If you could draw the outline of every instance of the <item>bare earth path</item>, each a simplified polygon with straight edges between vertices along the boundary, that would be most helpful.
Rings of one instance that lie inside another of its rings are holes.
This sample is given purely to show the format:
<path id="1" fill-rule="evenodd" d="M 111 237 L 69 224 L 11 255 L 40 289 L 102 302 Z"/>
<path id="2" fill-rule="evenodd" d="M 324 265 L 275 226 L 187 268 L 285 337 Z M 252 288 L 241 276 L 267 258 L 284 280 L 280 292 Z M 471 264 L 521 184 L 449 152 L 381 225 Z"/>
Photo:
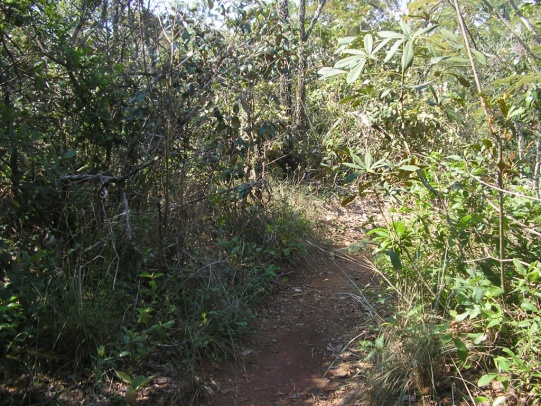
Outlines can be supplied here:
<path id="1" fill-rule="evenodd" d="M 289 280 L 285 281 L 263 309 L 258 328 L 252 339 L 252 344 L 242 352 L 243 359 L 242 366 L 232 364 L 215 368 L 209 373 L 218 394 L 209 403 L 217 406 L 318 405 L 369 405 L 359 400 L 359 382 L 364 374 L 364 365 L 359 357 L 355 354 L 356 342 L 349 346 L 351 340 L 362 331 L 362 325 L 368 316 L 357 298 L 359 293 L 356 286 L 366 290 L 373 274 L 360 263 L 329 255 L 330 259 L 304 270 L 291 273 Z M 351 231 L 346 225 L 344 238 Z"/>

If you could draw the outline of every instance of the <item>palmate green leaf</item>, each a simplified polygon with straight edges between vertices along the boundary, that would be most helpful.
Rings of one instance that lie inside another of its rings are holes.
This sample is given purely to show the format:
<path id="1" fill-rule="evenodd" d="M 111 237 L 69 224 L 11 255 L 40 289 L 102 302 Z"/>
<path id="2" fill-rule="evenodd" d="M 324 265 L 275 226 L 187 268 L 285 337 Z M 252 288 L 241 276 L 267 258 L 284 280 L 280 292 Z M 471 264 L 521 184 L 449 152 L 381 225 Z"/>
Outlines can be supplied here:
<path id="1" fill-rule="evenodd" d="M 366 34 L 364 38 L 364 47 L 368 55 L 372 54 L 373 46 L 373 38 L 371 34 Z"/>
<path id="2" fill-rule="evenodd" d="M 426 47 L 430 54 L 434 57 L 438 56 L 437 55 L 436 49 L 435 49 L 434 45 L 429 43 L 429 44 L 426 45 Z"/>
<path id="3" fill-rule="evenodd" d="M 462 57 L 454 56 L 448 58 L 449 61 L 458 63 L 463 64 L 469 64 L 469 59 Z"/>
<path id="4" fill-rule="evenodd" d="M 359 170 L 363 170 L 364 172 L 365 168 L 363 164 L 362 166 L 352 163 L 349 163 L 349 162 L 347 163 L 343 163 L 343 167 L 344 166 L 354 169 Z"/>
<path id="5" fill-rule="evenodd" d="M 392 39 L 390 38 L 385 38 L 379 43 L 373 51 L 371 55 L 375 55 L 375 54 L 389 43 Z"/>
<path id="6" fill-rule="evenodd" d="M 509 359 L 505 357 L 499 356 L 495 357 L 494 358 L 494 362 L 499 371 L 499 372 L 508 373 L 513 362 Z"/>
<path id="7" fill-rule="evenodd" d="M 396 53 L 399 48 L 403 43 L 405 41 L 404 39 L 400 39 L 399 41 L 398 39 L 388 51 L 384 60 L 384 63 L 386 63 L 390 61 Z"/>
<path id="8" fill-rule="evenodd" d="M 368 170 L 372 169 L 372 156 L 368 151 L 367 154 L 365 156 L 365 165 L 367 169 Z"/>
<path id="9" fill-rule="evenodd" d="M 460 123 L 462 122 L 462 118 L 455 112 L 451 110 L 448 109 L 444 111 L 447 117 L 450 121 L 454 121 Z"/>
<path id="10" fill-rule="evenodd" d="M 402 20 L 399 21 L 402 30 L 405 36 L 409 38 L 412 34 L 412 30 L 410 26 L 405 22 Z"/>
<path id="11" fill-rule="evenodd" d="M 524 301 L 520 306 L 523 310 L 535 313 L 538 313 L 539 311 L 539 310 L 532 302 L 528 302 Z"/>
<path id="12" fill-rule="evenodd" d="M 395 250 L 391 249 L 387 249 L 386 253 L 389 257 L 394 270 L 397 272 L 401 271 L 403 268 L 402 269 L 402 264 L 400 258 L 398 254 Z"/>
<path id="13" fill-rule="evenodd" d="M 415 165 L 404 165 L 400 167 L 399 166 L 399 170 L 401 170 L 409 172 L 415 172 L 421 168 Z"/>
<path id="14" fill-rule="evenodd" d="M 364 165 L 364 163 L 361 159 L 351 148 L 347 148 L 347 153 L 355 162 L 360 168 L 366 169 Z"/>
<path id="15" fill-rule="evenodd" d="M 155 376 L 151 376 L 147 377 L 143 376 L 138 376 L 134 377 L 131 383 L 132 389 L 136 390 L 147 385 L 148 384 L 153 380 Z"/>
<path id="16" fill-rule="evenodd" d="M 428 33 L 432 31 L 439 26 L 437 25 L 431 25 L 429 26 L 424 28 L 417 31 L 413 34 L 412 38 L 416 38 L 423 35 Z"/>
<path id="17" fill-rule="evenodd" d="M 346 71 L 344 70 L 334 68 L 330 67 L 324 67 L 318 71 L 318 73 L 321 77 L 321 79 L 326 79 L 326 78 L 340 74 L 346 73 Z"/>
<path id="18" fill-rule="evenodd" d="M 444 28 L 443 27 L 440 31 L 443 36 L 447 39 L 455 43 L 460 43 L 459 38 L 457 35 Z"/>
<path id="19" fill-rule="evenodd" d="M 334 68 L 351 68 L 355 66 L 362 61 L 366 59 L 366 57 L 356 56 L 350 56 L 336 62 L 334 66 Z"/>
<path id="20" fill-rule="evenodd" d="M 489 298 L 493 298 L 498 297 L 504 294 L 505 292 L 503 288 L 496 286 L 492 285 L 486 288 L 486 296 Z"/>
<path id="21" fill-rule="evenodd" d="M 457 349 L 457 353 L 458 357 L 461 361 L 465 361 L 468 357 L 469 353 L 468 349 L 464 343 L 459 339 L 453 339 L 454 343 Z"/>
<path id="22" fill-rule="evenodd" d="M 360 176 L 360 175 L 364 173 L 364 171 L 357 171 L 347 176 L 344 180 L 345 183 L 348 183 L 354 180 Z"/>
<path id="23" fill-rule="evenodd" d="M 361 96 L 357 94 L 353 94 L 355 95 L 348 96 L 344 98 L 339 101 L 339 104 L 345 104 L 350 102 L 351 101 L 355 100 Z"/>
<path id="24" fill-rule="evenodd" d="M 352 36 L 351 37 L 347 37 L 341 38 L 338 40 L 338 44 L 341 45 L 348 45 L 354 42 L 357 38 L 358 37 Z"/>
<path id="25" fill-rule="evenodd" d="M 68 159 L 72 158 L 76 156 L 77 152 L 76 150 L 70 150 L 65 153 L 62 158 L 64 159 Z"/>
<path id="26" fill-rule="evenodd" d="M 345 49 L 341 52 L 345 54 L 357 55 L 361 55 L 365 57 L 367 57 L 368 56 L 366 52 L 364 50 L 354 49 Z"/>
<path id="27" fill-rule="evenodd" d="M 450 72 L 448 74 L 456 78 L 461 85 L 467 88 L 468 88 L 472 85 L 471 84 L 467 79 L 460 75 Z"/>
<path id="28" fill-rule="evenodd" d="M 403 51 L 401 65 L 404 72 L 412 65 L 414 55 L 413 40 L 409 40 L 405 45 Z"/>
<path id="29" fill-rule="evenodd" d="M 489 329 L 496 326 L 500 326 L 502 320 L 500 318 L 496 318 L 492 320 L 487 324 L 486 328 Z"/>
<path id="30" fill-rule="evenodd" d="M 376 34 L 381 38 L 385 38 L 384 39 L 388 38 L 393 39 L 404 39 L 406 38 L 404 34 L 398 32 L 390 31 L 381 31 Z"/>
<path id="31" fill-rule="evenodd" d="M 366 63 L 366 59 L 362 59 L 361 62 L 350 71 L 347 77 L 347 83 L 352 83 L 356 81 L 361 73 Z"/>
<path id="32" fill-rule="evenodd" d="M 125 372 L 117 370 L 115 370 L 116 373 L 119 378 L 123 381 L 128 384 L 131 384 L 132 380 L 132 378 Z"/>
<path id="33" fill-rule="evenodd" d="M 527 274 L 527 270 L 521 262 L 515 258 L 514 260 L 513 258 L 513 265 L 515 266 L 516 270 L 520 272 L 521 275 L 525 275 Z"/>
<path id="34" fill-rule="evenodd" d="M 472 49 L 472 53 L 477 62 L 481 64 L 481 65 L 485 65 L 487 64 L 487 60 L 486 56 L 479 51 L 474 49 Z"/>

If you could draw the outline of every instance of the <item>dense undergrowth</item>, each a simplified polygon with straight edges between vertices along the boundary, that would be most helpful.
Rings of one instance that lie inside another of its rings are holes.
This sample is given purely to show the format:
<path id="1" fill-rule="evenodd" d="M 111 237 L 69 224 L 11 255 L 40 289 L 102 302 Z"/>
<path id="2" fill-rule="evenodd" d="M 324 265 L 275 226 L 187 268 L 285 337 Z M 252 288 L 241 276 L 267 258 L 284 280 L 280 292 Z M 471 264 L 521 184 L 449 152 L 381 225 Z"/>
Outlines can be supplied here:
<path id="1" fill-rule="evenodd" d="M 541 394 L 541 370 L 538 361 L 541 344 L 537 336 L 541 326 L 540 197 L 541 142 L 539 135 L 538 63 L 533 61 L 541 43 L 526 16 L 537 22 L 539 9 L 526 3 L 512 9 L 527 28 L 535 50 L 520 42 L 524 55 L 507 46 L 510 37 L 490 30 L 489 25 L 507 22 L 488 1 L 477 15 L 466 1 L 449 4 L 412 2 L 407 16 L 390 30 L 384 24 L 357 37 L 346 37 L 338 40 L 338 51 L 344 58 L 319 72 L 324 79 L 344 74 L 352 89 L 341 102 L 350 106 L 364 138 L 339 138 L 323 161 L 326 170 L 347 182 L 356 182 L 353 192 L 342 201 L 347 204 L 359 196 L 379 202 L 385 222 L 368 221 L 368 239 L 352 249 L 371 248 L 376 268 L 389 291 L 389 317 L 377 321 L 378 339 L 364 345 L 374 366 L 368 380 L 375 405 L 414 400 L 487 404 L 538 404 Z M 486 33 L 467 31 L 478 23 L 471 20 L 475 14 L 487 27 Z M 434 11 L 453 18 L 431 19 Z M 343 86 L 343 81 L 329 80 L 329 86 Z M 491 40 L 495 47 L 484 47 Z"/>
<path id="2" fill-rule="evenodd" d="M 275 82 L 293 50 L 284 50 L 278 59 L 269 50 L 282 35 L 293 36 L 289 29 L 277 30 L 278 15 L 270 4 L 215 4 L 223 24 L 219 27 L 206 17 L 207 5 L 179 5 L 156 11 L 141 2 L 24 0 L 0 3 L 0 122 L 0 265 L 2 287 L 0 293 L 0 370 L 2 381 L 19 389 L 14 401 L 32 404 L 31 389 L 44 375 L 84 376 L 98 388 L 119 377 L 135 392 L 147 381 L 154 365 L 182 374 L 195 389 L 201 359 L 232 359 L 249 328 L 257 302 L 269 292 L 282 268 L 302 258 L 306 249 L 304 236 L 318 234 L 304 208 L 294 201 L 301 186 L 278 186 L 286 178 L 309 176 L 318 159 L 317 134 L 305 137 L 304 153 L 293 129 L 291 117 L 283 113 Z"/>
<path id="3" fill-rule="evenodd" d="M 178 399 L 199 394 L 198 375 L 202 359 L 224 360 L 237 358 L 241 344 L 249 331 L 259 301 L 270 293 L 283 268 L 302 263 L 307 253 L 306 238 L 318 238 L 317 226 L 309 220 L 306 205 L 299 207 L 297 199 L 304 199 L 298 187 L 280 182 L 274 196 L 265 204 L 247 199 L 238 200 L 236 195 L 222 195 L 211 202 L 202 202 L 191 207 L 190 215 L 178 216 L 166 234 L 160 234 L 154 218 L 147 212 L 132 213 L 132 240 L 127 240 L 124 228 L 113 222 L 101 229 L 90 223 L 80 232 L 47 240 L 45 246 L 25 247 L 22 240 L 5 248 L 7 269 L 2 298 L 2 353 L 1 369 L 5 383 L 20 376 L 84 374 L 98 388 L 117 377 L 116 372 L 130 376 L 143 376 L 158 367 L 183 377 L 192 387 L 184 388 Z M 16 399 L 32 405 L 32 384 L 26 381 L 26 385 Z"/>
<path id="4" fill-rule="evenodd" d="M 139 2 L 104 0 L 11 0 L 0 3 L 0 272 L 0 372 L 5 383 L 25 375 L 28 390 L 42 373 L 82 373 L 98 386 L 112 379 L 123 379 L 133 394 L 150 379 L 145 374 L 157 365 L 184 372 L 195 394 L 202 392 L 197 377 L 199 360 L 233 358 L 253 316 L 253 306 L 270 291 L 281 267 L 306 257 L 304 239 L 318 232 L 302 182 L 278 187 L 278 179 L 295 178 L 328 184 L 356 184 L 343 201 L 344 206 L 359 196 L 377 203 L 386 221 L 369 220 L 367 247 L 373 249 L 375 264 L 389 290 L 392 316 L 378 326 L 379 338 L 368 345 L 374 366 L 370 380 L 375 402 L 385 404 L 400 395 L 439 397 L 444 392 L 468 402 L 533 403 L 541 396 L 538 331 L 541 326 L 540 268 L 541 78 L 539 67 L 541 8 L 536 2 L 411 1 L 406 8 L 399 2 L 300 3 L 298 10 L 287 2 L 189 2 L 156 12 Z M 318 72 L 327 82 L 316 82 L 316 70 L 332 60 L 328 52 L 336 39 L 343 58 Z"/>
<path id="5" fill-rule="evenodd" d="M 474 403 L 489 401 L 505 401 L 509 404 L 533 404 L 541 395 L 541 372 L 537 361 L 541 347 L 538 337 L 541 303 L 539 295 L 541 245 L 536 231 L 541 219 L 541 207 L 530 189 L 529 180 L 516 176 L 508 190 L 514 194 L 506 198 L 506 236 L 509 259 L 505 261 L 505 286 L 501 288 L 498 261 L 492 247 L 498 244 L 498 211 L 493 202 L 497 197 L 497 192 L 480 184 L 470 174 L 479 174 L 471 155 L 460 159 L 456 156 L 446 157 L 436 153 L 422 158 L 426 165 L 422 171 L 430 188 L 417 179 L 391 199 L 386 225 L 373 223 L 366 242 L 357 247 L 376 244 L 373 253 L 376 267 L 385 277 L 389 300 L 387 310 L 391 315 L 379 323 L 379 338 L 367 347 L 368 358 L 375 364 L 368 383 L 372 388 L 376 404 L 386 404 L 404 396 L 444 399 L 451 396 Z"/>

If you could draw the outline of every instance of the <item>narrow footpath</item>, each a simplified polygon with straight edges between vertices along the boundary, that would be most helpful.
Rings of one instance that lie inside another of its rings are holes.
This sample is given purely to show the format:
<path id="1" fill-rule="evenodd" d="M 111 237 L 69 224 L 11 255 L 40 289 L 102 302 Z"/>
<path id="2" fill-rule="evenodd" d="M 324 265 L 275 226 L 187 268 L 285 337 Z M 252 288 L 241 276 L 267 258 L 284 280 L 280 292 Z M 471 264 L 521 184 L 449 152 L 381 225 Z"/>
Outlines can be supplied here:
<path id="1" fill-rule="evenodd" d="M 363 364 L 355 354 L 356 343 L 349 343 L 359 333 L 359 328 L 366 317 L 354 287 L 344 272 L 361 287 L 368 283 L 368 272 L 358 266 L 338 260 L 336 266 L 320 270 L 306 270 L 293 277 L 264 310 L 258 333 L 253 337 L 253 344 L 242 352 L 243 359 L 242 366 L 230 365 L 214 372 L 213 378 L 218 390 L 218 395 L 211 404 L 226 406 L 243 405 L 265 406 L 270 405 L 342 405 L 351 396 L 363 374 Z"/>
<path id="2" fill-rule="evenodd" d="M 357 353 L 359 337 L 368 338 L 369 332 L 365 329 L 370 311 L 363 305 L 363 299 L 373 291 L 372 273 L 362 262 L 362 258 L 358 257 L 353 261 L 341 256 L 327 253 L 314 265 L 302 270 L 290 273 L 287 280 L 281 283 L 278 290 L 263 309 L 258 328 L 252 337 L 251 344 L 242 350 L 242 363 L 217 366 L 209 373 L 217 394 L 209 403 L 216 406 L 325 405 L 369 405 L 362 400 L 362 381 L 367 366 Z M 358 225 L 357 218 L 342 230 L 345 245 L 351 236 L 360 237 L 358 230 L 347 229 Z"/>

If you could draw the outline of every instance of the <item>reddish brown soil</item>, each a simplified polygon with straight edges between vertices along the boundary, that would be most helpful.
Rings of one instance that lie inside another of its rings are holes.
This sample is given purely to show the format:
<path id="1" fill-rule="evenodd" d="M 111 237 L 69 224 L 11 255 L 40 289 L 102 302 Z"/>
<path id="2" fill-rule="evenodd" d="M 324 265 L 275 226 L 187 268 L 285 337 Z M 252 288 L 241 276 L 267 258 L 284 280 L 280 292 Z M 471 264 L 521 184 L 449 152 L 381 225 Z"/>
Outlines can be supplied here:
<path id="1" fill-rule="evenodd" d="M 345 404 L 348 393 L 355 389 L 363 373 L 363 366 L 353 351 L 356 344 L 349 345 L 353 337 L 359 333 L 359 326 L 367 316 L 355 296 L 359 293 L 354 285 L 364 289 L 369 282 L 370 274 L 359 262 L 352 262 L 339 258 L 333 262 L 292 274 L 290 280 L 284 285 L 263 310 L 258 332 L 253 336 L 252 345 L 244 350 L 242 366 L 228 365 L 215 371 L 212 375 L 218 395 L 209 403 L 222 406 L 245 405 L 265 406 L 270 405 L 332 405 Z"/>

